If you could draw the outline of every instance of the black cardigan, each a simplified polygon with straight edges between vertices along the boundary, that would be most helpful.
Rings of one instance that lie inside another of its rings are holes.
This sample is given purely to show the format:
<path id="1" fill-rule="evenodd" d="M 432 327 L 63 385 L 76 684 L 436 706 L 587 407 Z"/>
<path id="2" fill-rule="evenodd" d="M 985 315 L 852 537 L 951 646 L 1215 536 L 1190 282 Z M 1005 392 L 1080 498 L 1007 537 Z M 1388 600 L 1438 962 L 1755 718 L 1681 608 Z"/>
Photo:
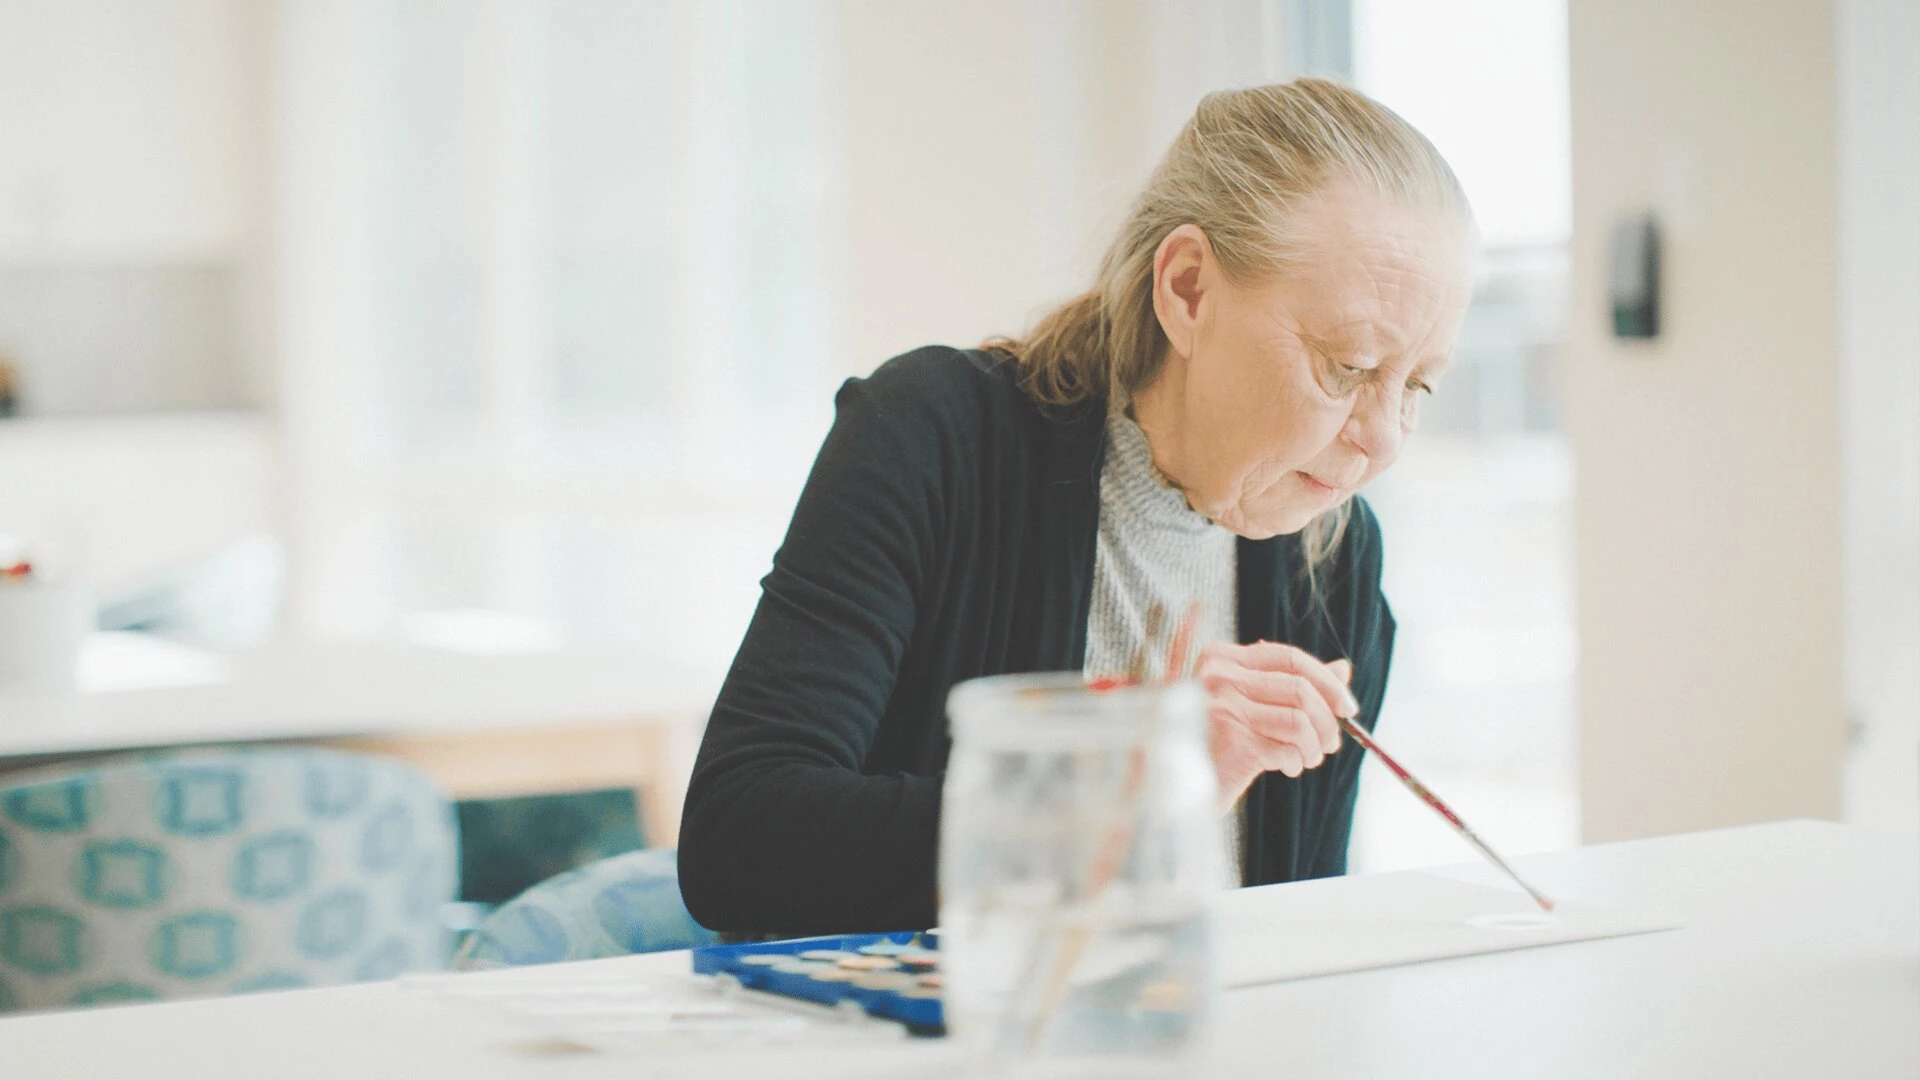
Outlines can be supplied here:
<path id="1" fill-rule="evenodd" d="M 1098 517 L 1098 480 L 1105 447 L 1103 401 L 1064 419 L 1045 414 L 1017 387 L 1012 363 L 997 353 L 930 347 L 893 359 L 865 379 L 848 380 L 836 397 L 837 413 L 763 587 L 763 594 L 708 725 L 688 791 L 680 834 L 679 871 L 685 902 L 699 923 L 724 931 L 810 933 L 925 928 L 936 921 L 936 856 L 942 780 L 950 744 L 944 702 L 954 683 L 1002 673 L 1082 669 Z M 1362 722 L 1371 727 L 1385 689 L 1395 625 L 1380 590 L 1381 548 L 1377 521 L 1358 498 L 1335 558 L 1319 569 L 1320 600 L 1308 589 L 1298 537 L 1239 542 L 1236 555 L 1239 639 L 1286 641 L 1327 660 L 1350 657 Z M 1298 780 L 1270 772 L 1246 796 L 1244 882 L 1258 884 L 1343 874 L 1362 751 L 1352 743 Z"/>

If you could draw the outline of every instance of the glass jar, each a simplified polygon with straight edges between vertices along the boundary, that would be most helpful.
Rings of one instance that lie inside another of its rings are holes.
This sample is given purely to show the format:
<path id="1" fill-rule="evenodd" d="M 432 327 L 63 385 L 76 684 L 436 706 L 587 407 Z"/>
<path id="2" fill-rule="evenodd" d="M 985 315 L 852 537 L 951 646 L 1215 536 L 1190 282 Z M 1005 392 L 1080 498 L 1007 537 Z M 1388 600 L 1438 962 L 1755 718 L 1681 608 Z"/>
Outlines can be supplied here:
<path id="1" fill-rule="evenodd" d="M 1023 1075 L 1150 1077 L 1189 1075 L 1211 1028 L 1218 993 L 1213 910 L 1227 882 L 1223 825 L 1217 809 L 1217 779 L 1205 746 L 1205 698 L 1196 682 L 1090 690 L 1077 674 L 999 676 L 959 684 L 948 698 L 954 743 L 945 782 L 940 861 L 942 962 L 948 1027 L 978 1064 Z"/>

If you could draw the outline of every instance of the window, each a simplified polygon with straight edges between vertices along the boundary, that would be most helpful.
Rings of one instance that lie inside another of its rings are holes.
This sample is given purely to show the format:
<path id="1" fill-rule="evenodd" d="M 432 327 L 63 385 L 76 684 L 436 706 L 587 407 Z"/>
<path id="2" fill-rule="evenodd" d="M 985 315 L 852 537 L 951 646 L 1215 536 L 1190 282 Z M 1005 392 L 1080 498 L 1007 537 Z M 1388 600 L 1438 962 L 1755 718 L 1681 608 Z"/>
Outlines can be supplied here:
<path id="1" fill-rule="evenodd" d="M 365 280 L 365 305 L 325 313 L 358 322 L 345 355 L 313 354 L 289 409 L 329 421 L 289 426 L 302 469 L 295 541 L 296 614 L 311 631 L 361 637 L 412 633 L 424 613 L 481 608 L 540 628 L 523 640 L 641 648 L 662 661 L 712 664 L 730 654 L 830 413 L 830 198 L 824 142 L 825 75 L 820 6 L 760 0 L 691 4 L 654 0 L 576 0 L 483 4 L 398 0 L 350 14 L 305 12 L 336 32 L 282 34 L 283 50 L 332 50 L 314 68 L 363 80 L 359 97 L 292 98 L 288 139 L 348 124 L 357 153 L 343 169 L 359 193 L 345 220 L 366 233 L 345 267 Z M 285 254 L 293 262 L 321 257 L 325 236 Z"/>
<path id="2" fill-rule="evenodd" d="M 1401 626 L 1381 738 L 1500 850 L 1521 852 L 1569 847 L 1578 842 L 1571 451 L 1559 428 L 1554 379 L 1563 334 L 1571 199 L 1564 0 L 1472 0 L 1440 5 L 1418 0 L 1352 0 L 1354 81 L 1426 133 L 1454 166 L 1474 206 L 1485 246 L 1479 281 L 1446 388 L 1423 413 L 1421 430 L 1402 458 L 1369 495 L 1387 529 L 1387 591 Z M 1354 870 L 1377 870 L 1472 859 L 1472 852 L 1381 769 L 1365 773 L 1352 857 Z"/>

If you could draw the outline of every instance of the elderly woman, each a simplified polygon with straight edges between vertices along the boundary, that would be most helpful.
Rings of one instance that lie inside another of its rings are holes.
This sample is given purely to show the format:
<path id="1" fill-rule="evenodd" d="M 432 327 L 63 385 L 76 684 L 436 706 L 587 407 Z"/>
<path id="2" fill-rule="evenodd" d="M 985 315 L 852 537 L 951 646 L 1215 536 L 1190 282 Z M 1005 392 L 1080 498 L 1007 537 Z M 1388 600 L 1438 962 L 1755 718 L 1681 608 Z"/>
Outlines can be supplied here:
<path id="1" fill-rule="evenodd" d="M 1342 874 L 1355 801 L 1360 751 L 1341 752 L 1336 715 L 1373 725 L 1385 688 L 1395 627 L 1381 590 L 1382 544 L 1377 520 L 1355 492 L 1392 464 L 1445 371 L 1470 293 L 1474 227 L 1459 183 L 1432 145 L 1395 113 L 1331 82 L 1306 80 L 1207 96 L 1157 168 L 1102 263 L 1095 287 L 1047 316 L 1025 337 L 969 350 L 923 347 L 848 383 L 706 733 L 684 808 L 679 867 L 687 907 L 702 924 L 726 931 L 804 933 L 929 927 L 936 921 L 936 848 L 948 738 L 943 702 L 953 684 L 978 676 L 1033 671 L 1124 672 L 1159 642 L 1148 614 L 1200 604 L 1202 641 L 1194 673 L 1209 695 L 1210 746 L 1246 885 Z"/>

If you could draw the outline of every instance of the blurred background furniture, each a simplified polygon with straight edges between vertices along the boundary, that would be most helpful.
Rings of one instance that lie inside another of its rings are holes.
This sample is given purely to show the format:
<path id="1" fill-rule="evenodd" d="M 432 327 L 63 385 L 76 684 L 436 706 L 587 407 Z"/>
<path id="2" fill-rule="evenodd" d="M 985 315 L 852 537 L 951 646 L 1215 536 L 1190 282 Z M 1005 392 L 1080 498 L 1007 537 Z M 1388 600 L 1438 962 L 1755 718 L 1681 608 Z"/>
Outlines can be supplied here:
<path id="1" fill-rule="evenodd" d="M 716 942 L 718 936 L 696 923 L 684 907 L 678 884 L 676 851 L 669 849 L 634 851 L 574 869 L 542 883 L 501 907 L 461 946 L 452 966 L 470 970 L 592 959 L 689 948 Z"/>
<path id="2" fill-rule="evenodd" d="M 633 787 L 517 797 L 463 800 L 455 806 L 461 834 L 461 900 L 492 908 L 533 886 L 574 868 L 647 847 L 651 837 Z"/>
<path id="3" fill-rule="evenodd" d="M 448 954 L 448 937 L 439 915 L 456 890 L 457 832 L 450 803 L 429 777 L 405 763 L 332 750 L 275 748 L 126 756 L 24 772 L 0 781 L 0 1011 L 162 1000 L 390 978 L 405 971 L 442 969 Z"/>
<path id="4" fill-rule="evenodd" d="M 675 837 L 684 782 L 719 677 L 681 669 L 640 667 L 627 656 L 568 652 L 485 656 L 402 644 L 293 644 L 241 651 L 189 650 L 144 680 L 111 689 L 88 678 L 83 654 L 82 692 L 71 694 L 0 694 L 0 777 L 13 768 L 105 751 L 213 744 L 310 743 L 404 760 L 432 777 L 451 798 L 462 800 L 621 789 L 632 791 L 650 837 Z M 117 647 L 141 635 L 99 635 Z"/>
<path id="5" fill-rule="evenodd" d="M 489 655 L 407 644 L 285 643 L 247 650 L 200 649 L 143 634 L 96 634 L 83 652 L 79 693 L 0 692 L 0 784 L 11 773 L 133 749 L 220 745 L 294 744 L 325 747 L 407 763 L 432 779 L 457 805 L 463 837 L 459 898 L 481 907 L 449 918 L 456 929 L 469 929 L 494 905 L 563 870 L 654 842 L 674 843 L 685 781 L 718 677 L 669 668 L 637 666 L 629 656 L 577 651 Z"/>

